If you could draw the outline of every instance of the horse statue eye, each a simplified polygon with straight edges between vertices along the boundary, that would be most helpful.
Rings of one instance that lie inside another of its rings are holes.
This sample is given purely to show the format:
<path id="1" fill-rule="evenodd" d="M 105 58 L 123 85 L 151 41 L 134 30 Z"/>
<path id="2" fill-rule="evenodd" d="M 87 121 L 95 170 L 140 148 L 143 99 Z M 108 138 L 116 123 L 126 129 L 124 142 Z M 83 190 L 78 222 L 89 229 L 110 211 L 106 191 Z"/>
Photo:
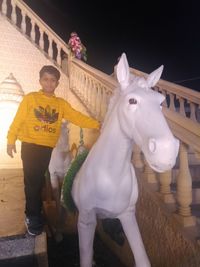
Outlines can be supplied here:
<path id="1" fill-rule="evenodd" d="M 137 104 L 137 100 L 133 98 L 130 98 L 129 100 L 129 104 Z"/>

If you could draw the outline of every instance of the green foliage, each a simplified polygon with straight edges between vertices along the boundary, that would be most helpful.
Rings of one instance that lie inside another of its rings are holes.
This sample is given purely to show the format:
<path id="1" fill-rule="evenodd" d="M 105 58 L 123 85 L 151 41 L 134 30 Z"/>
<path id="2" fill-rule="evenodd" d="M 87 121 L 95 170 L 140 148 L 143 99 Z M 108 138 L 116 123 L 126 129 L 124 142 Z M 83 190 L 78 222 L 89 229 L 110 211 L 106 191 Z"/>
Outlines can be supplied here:
<path id="1" fill-rule="evenodd" d="M 71 212 L 75 212 L 77 210 L 74 202 L 71 195 L 71 192 L 74 179 L 77 173 L 81 167 L 87 156 L 89 152 L 90 151 L 86 150 L 81 153 L 77 155 L 77 156 L 72 162 L 70 166 L 64 179 L 63 186 L 62 186 L 63 204 L 64 207 Z"/>

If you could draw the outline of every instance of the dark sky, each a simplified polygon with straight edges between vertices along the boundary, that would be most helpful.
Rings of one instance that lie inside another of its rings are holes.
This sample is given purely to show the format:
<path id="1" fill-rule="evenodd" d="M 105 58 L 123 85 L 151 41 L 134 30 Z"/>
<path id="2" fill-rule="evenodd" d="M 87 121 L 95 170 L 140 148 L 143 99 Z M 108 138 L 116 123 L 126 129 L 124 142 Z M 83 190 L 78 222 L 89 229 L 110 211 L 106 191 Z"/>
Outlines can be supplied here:
<path id="1" fill-rule="evenodd" d="M 181 84 L 200 91 L 200 20 L 199 9 L 197 0 L 183 1 L 185 0 L 164 1 L 122 0 L 115 1 L 95 0 L 33 0 L 24 0 L 59 36 L 67 42 L 72 31 L 76 31 L 87 48 L 89 64 L 109 74 L 113 72 L 113 67 L 121 53 L 125 52 L 129 61 L 129 65 L 142 71 L 149 73 L 158 67 L 162 64 L 164 65 L 163 79 L 174 82 L 186 80 L 191 81 L 179 82 Z"/>

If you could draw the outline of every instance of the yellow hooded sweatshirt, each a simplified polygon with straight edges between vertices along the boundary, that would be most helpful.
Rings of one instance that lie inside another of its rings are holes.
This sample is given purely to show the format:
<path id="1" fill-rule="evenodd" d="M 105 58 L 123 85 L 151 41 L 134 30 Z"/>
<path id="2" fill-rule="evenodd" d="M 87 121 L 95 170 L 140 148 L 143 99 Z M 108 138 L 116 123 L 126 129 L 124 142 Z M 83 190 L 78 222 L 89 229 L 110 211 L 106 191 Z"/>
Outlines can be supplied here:
<path id="1" fill-rule="evenodd" d="M 17 112 L 13 121 L 9 129 L 7 137 L 8 141 L 8 144 L 14 144 L 17 139 L 24 142 L 36 144 L 45 146 L 54 147 L 56 144 L 60 134 L 62 119 L 69 121 L 82 128 L 99 128 L 99 122 L 73 109 L 69 103 L 63 99 L 55 96 L 56 95 L 46 96 L 41 90 L 38 92 L 33 92 L 26 95 L 21 102 Z"/>

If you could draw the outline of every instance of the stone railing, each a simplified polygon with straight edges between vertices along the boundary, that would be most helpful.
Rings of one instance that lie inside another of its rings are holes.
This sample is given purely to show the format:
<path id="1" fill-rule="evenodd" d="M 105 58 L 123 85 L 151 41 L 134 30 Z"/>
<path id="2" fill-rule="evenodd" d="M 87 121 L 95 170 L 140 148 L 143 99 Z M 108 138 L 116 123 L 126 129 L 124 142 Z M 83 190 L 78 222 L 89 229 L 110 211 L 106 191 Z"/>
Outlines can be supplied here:
<path id="1" fill-rule="evenodd" d="M 69 66 L 69 72 L 70 88 L 77 96 L 85 106 L 88 110 L 90 114 L 100 121 L 102 121 L 106 112 L 109 98 L 112 94 L 114 89 L 117 85 L 116 81 L 108 75 L 88 65 L 81 61 L 76 59 L 71 59 Z"/>
<path id="2" fill-rule="evenodd" d="M 1 13 L 9 19 L 15 27 L 16 27 L 35 45 L 58 67 L 62 70 L 63 58 L 68 57 L 70 52 L 65 42 L 46 24 L 21 0 L 0 0 L 0 5 Z"/>
<path id="3" fill-rule="evenodd" d="M 158 190 L 165 203 L 173 203 L 177 204 L 179 217 L 184 226 L 195 225 L 196 221 L 192 215 L 190 205 L 192 202 L 192 180 L 189 169 L 188 158 L 188 150 L 193 151 L 198 158 L 200 154 L 200 125 L 198 121 L 200 101 L 200 93 L 194 91 L 184 87 L 160 80 L 154 90 L 158 91 L 166 96 L 166 100 L 164 104 L 163 111 L 174 134 L 180 140 L 179 165 L 179 173 L 176 178 L 177 186 L 177 191 L 176 196 L 171 192 L 170 185 L 172 181 L 172 171 L 161 174 L 157 174 L 152 171 L 147 164 L 143 162 L 140 151 L 137 149 L 134 150 L 133 159 L 136 167 L 143 167 L 145 176 L 149 183 L 156 183 L 160 186 Z M 0 0 L 1 13 L 9 19 L 15 27 L 16 27 L 54 63 L 58 67 L 63 69 L 63 61 L 67 67 L 66 75 L 69 75 L 70 88 L 76 95 L 94 117 L 102 122 L 107 109 L 109 99 L 112 94 L 114 89 L 117 85 L 116 79 L 92 67 L 77 59 L 71 58 L 69 50 L 65 42 L 58 36 L 21 0 Z M 130 70 L 136 75 L 146 75 L 146 74 L 134 69 Z M 65 60 L 61 60 L 65 56 Z"/>
<path id="4" fill-rule="evenodd" d="M 189 118 L 195 122 L 199 122 L 200 124 L 200 93 L 196 91 L 187 88 L 170 82 L 165 81 L 161 79 L 158 83 L 153 89 L 165 95 L 166 99 L 164 106 L 168 107 L 171 111 L 175 112 L 185 117 Z M 142 72 L 132 68 L 131 71 L 133 74 L 141 76 L 146 76 L 146 74 Z"/>

